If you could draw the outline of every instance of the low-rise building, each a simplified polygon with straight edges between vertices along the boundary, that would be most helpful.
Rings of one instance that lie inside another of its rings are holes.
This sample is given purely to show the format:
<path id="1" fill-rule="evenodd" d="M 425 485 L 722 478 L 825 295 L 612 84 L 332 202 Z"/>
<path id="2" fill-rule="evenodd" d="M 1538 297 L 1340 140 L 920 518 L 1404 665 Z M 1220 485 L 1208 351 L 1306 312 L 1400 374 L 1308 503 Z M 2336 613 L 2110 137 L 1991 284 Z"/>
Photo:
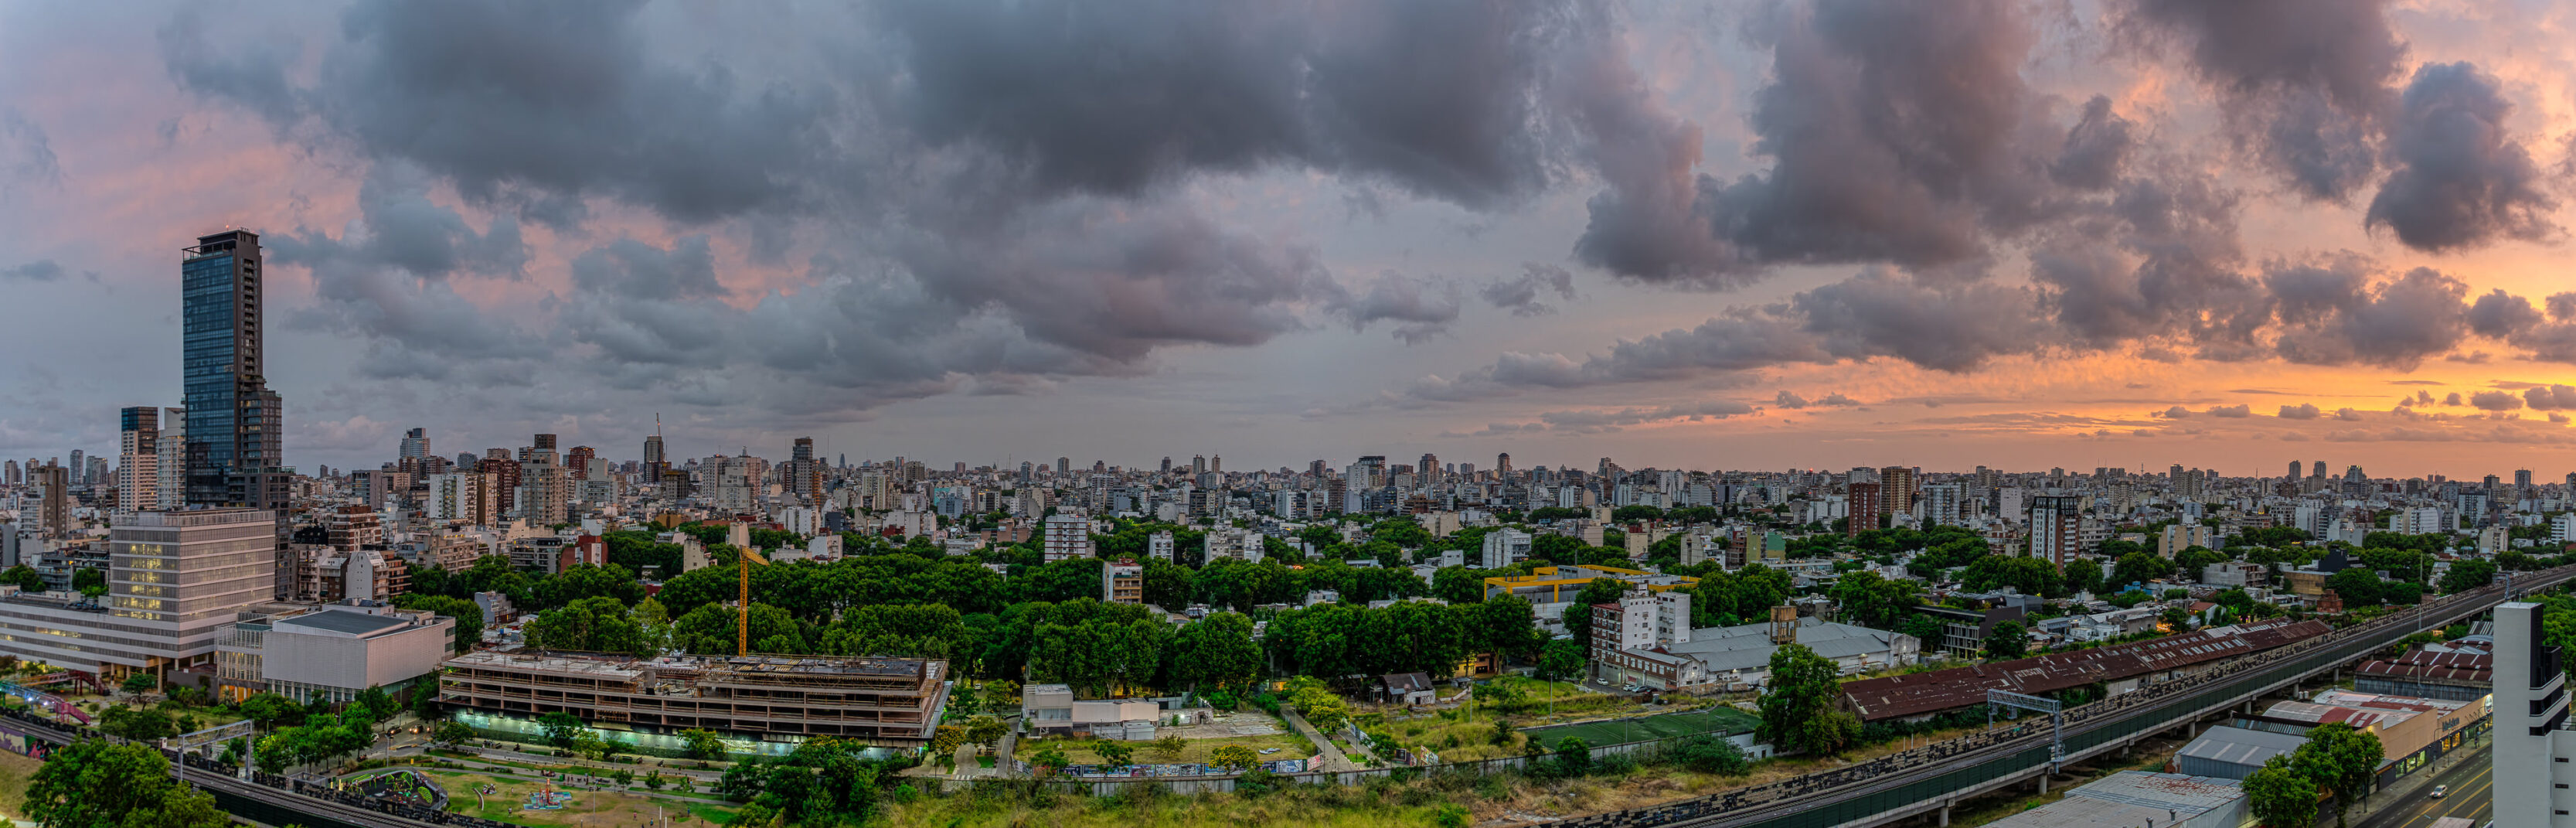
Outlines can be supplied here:
<path id="1" fill-rule="evenodd" d="M 643 748 L 679 750 L 678 732 L 703 727 L 750 741 L 736 746 L 739 752 L 758 752 L 763 743 L 785 748 L 805 738 L 827 736 L 892 748 L 916 748 L 928 742 L 946 698 L 947 661 L 930 659 L 757 656 L 669 656 L 647 659 L 592 654 L 485 651 L 458 656 L 445 662 L 440 697 L 469 725 L 523 739 L 536 732 L 532 720 L 548 712 L 570 712 L 593 726 L 621 730 Z"/>
<path id="2" fill-rule="evenodd" d="M 1068 684 L 1037 684 L 1023 688 L 1023 719 L 1032 731 L 1044 734 L 1087 734 L 1093 738 L 1143 742 L 1155 738 L 1155 725 L 1160 716 L 1158 703 L 1147 699 L 1077 700 Z"/>
<path id="3" fill-rule="evenodd" d="M 2133 828 L 2152 825 L 2161 828 L 2238 828 L 2251 822 L 2249 798 L 2232 779 L 2139 771 L 2123 771 L 2067 792 L 2063 798 L 1986 824 L 1995 828 Z"/>
<path id="4" fill-rule="evenodd" d="M 1637 613 L 1620 611 L 1620 605 L 1596 605 L 1592 672 L 1599 680 L 1621 684 L 1635 683 L 1664 691 L 1699 688 L 1738 689 L 1766 683 L 1771 655 L 1781 646 L 1795 642 L 1834 662 L 1844 675 L 1907 665 L 1919 660 L 1921 643 L 1910 635 L 1796 616 L 1793 607 L 1776 607 L 1771 622 L 1689 630 L 1685 634 L 1636 646 L 1603 646 L 1604 635 L 1633 638 L 1635 624 L 1621 624 L 1623 616 L 1634 617 Z"/>
<path id="5" fill-rule="evenodd" d="M 347 702 L 369 687 L 398 690 L 434 672 L 455 647 L 456 621 L 424 610 L 403 610 L 365 601 L 328 605 L 313 611 L 272 614 L 245 614 L 217 646 L 217 697 L 230 702 L 261 692 L 276 692 L 302 702 Z"/>

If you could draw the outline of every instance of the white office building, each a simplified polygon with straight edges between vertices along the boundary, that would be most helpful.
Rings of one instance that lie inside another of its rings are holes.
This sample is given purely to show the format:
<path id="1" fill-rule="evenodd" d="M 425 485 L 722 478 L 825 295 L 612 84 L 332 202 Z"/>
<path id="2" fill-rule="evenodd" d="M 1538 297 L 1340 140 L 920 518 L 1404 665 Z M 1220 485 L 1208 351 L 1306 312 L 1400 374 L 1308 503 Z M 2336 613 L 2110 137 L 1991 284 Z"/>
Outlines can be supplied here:
<path id="1" fill-rule="evenodd" d="M 2493 806 L 2494 825 L 2563 828 L 2576 827 L 2576 791 L 2569 787 L 2576 779 L 2576 731 L 2566 730 L 2569 708 L 2561 649 L 2544 644 L 2542 606 L 2531 602 L 2507 602 L 2496 607 L 2494 624 L 2492 767 L 2494 775 Z"/>
<path id="2" fill-rule="evenodd" d="M 270 600 L 274 591 L 276 535 L 274 512 L 250 509 L 216 509 L 181 512 L 129 512 L 116 515 L 110 537 L 109 593 L 103 606 L 74 593 L 23 593 L 0 587 L 0 653 L 26 660 L 91 673 L 110 680 L 138 671 L 165 677 L 169 670 L 207 664 L 240 610 Z"/>
<path id="3" fill-rule="evenodd" d="M 372 602 L 349 602 L 295 615 L 249 615 L 232 625 L 230 635 L 218 646 L 218 697 L 232 702 L 261 691 L 276 692 L 307 704 L 316 699 L 344 703 L 371 686 L 394 690 L 434 673 L 455 648 L 456 620 L 425 611 L 396 609 Z"/>
<path id="4" fill-rule="evenodd" d="M 1500 569 L 1528 557 L 1532 547 L 1532 537 L 1529 533 L 1509 528 L 1499 528 L 1487 533 L 1483 538 L 1481 564 L 1484 569 Z"/>

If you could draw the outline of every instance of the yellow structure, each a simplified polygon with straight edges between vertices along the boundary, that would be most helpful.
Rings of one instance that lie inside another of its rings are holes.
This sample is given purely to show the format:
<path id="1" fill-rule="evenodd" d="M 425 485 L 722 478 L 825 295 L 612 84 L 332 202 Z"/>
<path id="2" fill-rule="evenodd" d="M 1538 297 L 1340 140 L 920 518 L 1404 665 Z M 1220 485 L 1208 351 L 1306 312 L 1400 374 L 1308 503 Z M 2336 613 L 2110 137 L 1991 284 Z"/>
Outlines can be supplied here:
<path id="1" fill-rule="evenodd" d="M 1586 586 L 1598 578 L 1609 578 L 1646 586 L 1650 591 L 1661 592 L 1684 586 L 1695 586 L 1700 579 L 1691 576 L 1661 575 L 1633 569 L 1605 566 L 1536 567 L 1531 575 L 1488 577 L 1484 579 L 1484 596 L 1490 598 L 1506 594 L 1518 595 L 1535 604 L 1571 601 Z"/>

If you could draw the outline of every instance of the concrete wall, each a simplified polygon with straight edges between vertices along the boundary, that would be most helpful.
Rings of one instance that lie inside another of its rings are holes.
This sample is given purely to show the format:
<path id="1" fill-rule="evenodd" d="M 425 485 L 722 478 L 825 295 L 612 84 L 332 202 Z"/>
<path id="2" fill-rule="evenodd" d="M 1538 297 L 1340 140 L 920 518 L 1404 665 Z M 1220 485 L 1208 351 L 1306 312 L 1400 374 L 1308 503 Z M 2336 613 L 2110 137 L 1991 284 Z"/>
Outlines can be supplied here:
<path id="1" fill-rule="evenodd" d="M 284 626 L 266 633 L 262 662 L 263 679 L 353 689 L 399 683 L 435 671 L 449 650 L 452 620 L 441 624 L 414 626 L 369 639 L 322 633 L 307 633 Z"/>

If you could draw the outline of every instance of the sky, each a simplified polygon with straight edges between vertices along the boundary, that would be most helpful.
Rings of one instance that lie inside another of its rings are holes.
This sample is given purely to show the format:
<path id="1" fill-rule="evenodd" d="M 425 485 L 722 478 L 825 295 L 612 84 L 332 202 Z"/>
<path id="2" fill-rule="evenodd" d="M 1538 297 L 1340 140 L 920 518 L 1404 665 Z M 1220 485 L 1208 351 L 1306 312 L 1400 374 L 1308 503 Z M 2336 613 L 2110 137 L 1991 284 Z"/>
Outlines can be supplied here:
<path id="1" fill-rule="evenodd" d="M 2576 0 L 2056 0 L 1637 2 L 1043 0 L 835 3 L 389 1 L 0 4 L 0 298 L 0 458 L 113 451 L 119 406 L 179 403 L 177 251 L 227 226 L 261 232 L 270 264 L 269 384 L 285 397 L 289 464 L 372 467 L 419 425 L 442 454 L 524 445 L 538 431 L 631 460 L 658 417 L 674 455 L 784 454 L 803 435 L 826 456 L 1004 464 L 1222 455 L 1234 470 L 1431 452 L 1450 462 L 1728 468 L 2192 466 L 2251 476 L 2310 459 L 2397 476 L 2576 471 L 2576 290 L 2564 278 L 2576 145 Z"/>

